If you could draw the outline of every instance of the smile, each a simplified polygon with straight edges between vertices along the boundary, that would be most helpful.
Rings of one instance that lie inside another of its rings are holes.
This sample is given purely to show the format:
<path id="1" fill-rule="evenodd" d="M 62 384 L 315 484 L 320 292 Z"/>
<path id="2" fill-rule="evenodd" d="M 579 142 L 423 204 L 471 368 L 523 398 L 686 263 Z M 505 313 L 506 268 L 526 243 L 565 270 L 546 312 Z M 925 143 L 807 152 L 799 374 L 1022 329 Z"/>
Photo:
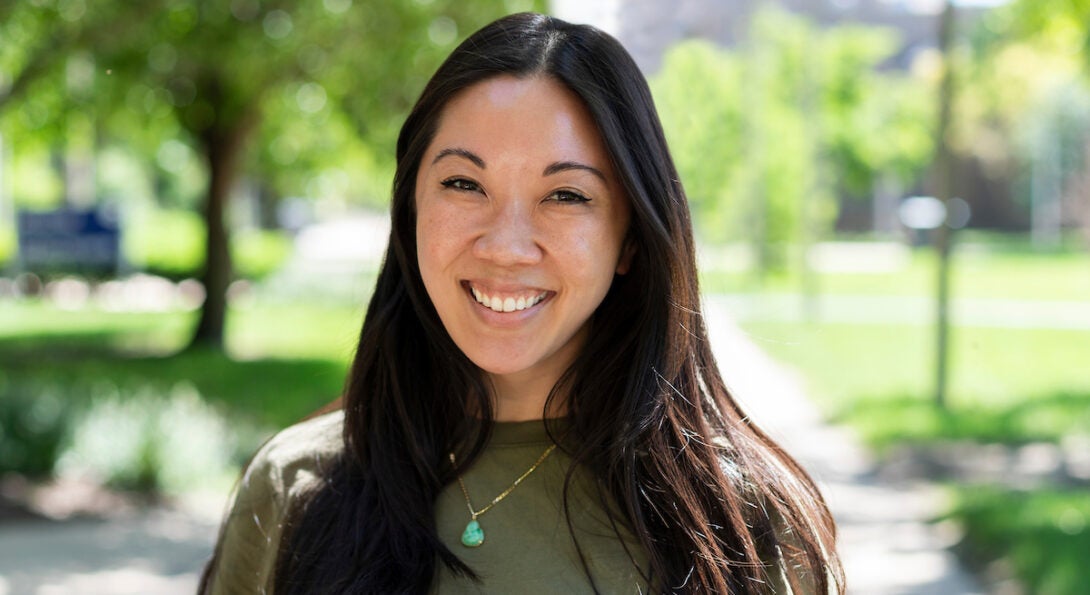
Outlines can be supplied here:
<path id="1" fill-rule="evenodd" d="M 538 293 L 531 293 L 520 295 L 489 295 L 470 285 L 469 290 L 477 302 L 495 312 L 506 313 L 525 310 L 538 304 L 548 296 L 549 291 L 542 291 Z"/>

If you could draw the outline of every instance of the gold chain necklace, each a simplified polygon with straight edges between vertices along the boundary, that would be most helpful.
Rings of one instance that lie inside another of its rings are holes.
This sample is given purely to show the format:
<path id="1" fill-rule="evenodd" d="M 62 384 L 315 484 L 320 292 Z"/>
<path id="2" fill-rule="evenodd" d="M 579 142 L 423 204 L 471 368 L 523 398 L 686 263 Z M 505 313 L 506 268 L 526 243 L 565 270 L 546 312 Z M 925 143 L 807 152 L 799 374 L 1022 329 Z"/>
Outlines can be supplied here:
<path id="1" fill-rule="evenodd" d="M 537 469 L 552 452 L 556 448 L 556 444 L 551 444 L 532 466 L 515 480 L 512 484 L 497 496 L 487 505 L 479 510 L 474 510 L 466 487 L 461 477 L 457 478 L 460 487 L 465 499 L 471 518 L 461 536 L 461 543 L 467 547 L 477 547 L 483 544 L 485 535 L 477 519 L 506 497 L 525 479 Z M 452 465 L 456 465 L 454 453 L 450 453 L 449 457 Z"/>

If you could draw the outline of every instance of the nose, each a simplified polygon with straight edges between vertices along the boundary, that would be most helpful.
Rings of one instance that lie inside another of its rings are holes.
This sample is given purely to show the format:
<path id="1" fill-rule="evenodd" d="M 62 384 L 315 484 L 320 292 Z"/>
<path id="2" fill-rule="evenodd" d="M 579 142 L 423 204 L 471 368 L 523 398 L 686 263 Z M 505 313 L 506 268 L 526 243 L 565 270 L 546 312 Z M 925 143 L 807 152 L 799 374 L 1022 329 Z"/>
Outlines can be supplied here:
<path id="1" fill-rule="evenodd" d="M 515 201 L 502 201 L 506 204 L 496 204 L 495 209 L 483 227 L 473 246 L 474 257 L 502 266 L 513 266 L 533 264 L 541 260 L 542 251 L 537 241 L 531 210 Z"/>

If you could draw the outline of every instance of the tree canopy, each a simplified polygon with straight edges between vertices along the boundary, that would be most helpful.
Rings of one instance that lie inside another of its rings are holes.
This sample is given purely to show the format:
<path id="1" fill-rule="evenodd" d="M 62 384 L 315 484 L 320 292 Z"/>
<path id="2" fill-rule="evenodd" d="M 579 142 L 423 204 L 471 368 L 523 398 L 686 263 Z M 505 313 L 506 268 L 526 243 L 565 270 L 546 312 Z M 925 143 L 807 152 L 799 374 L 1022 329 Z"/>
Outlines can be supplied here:
<path id="1" fill-rule="evenodd" d="M 837 196 L 869 197 L 880 178 L 893 175 L 909 185 L 925 166 L 932 150 L 931 129 L 932 108 L 926 85 L 905 73 L 879 71 L 878 66 L 896 50 L 896 36 L 886 29 L 840 26 L 823 30 L 802 18 L 775 8 L 757 11 L 744 44 L 728 50 L 700 40 L 686 41 L 668 51 L 662 69 L 651 82 L 663 115 L 664 126 L 703 236 L 712 240 L 744 240 L 752 244 L 765 267 L 783 266 L 784 247 L 827 234 L 836 218 Z"/>
<path id="2" fill-rule="evenodd" d="M 297 189 L 300 170 L 325 167 L 320 158 L 331 158 L 343 148 L 365 168 L 388 173 L 398 124 L 425 80 L 460 37 L 502 14 L 536 7 L 534 2 L 509 1 L 401 0 L 381 3 L 346 0 L 151 0 L 135 3 L 118 0 L 33 0 L 0 7 L 0 116 L 16 102 L 32 108 L 20 119 L 28 132 L 58 142 L 72 132 L 72 121 L 90 118 L 95 144 L 113 144 L 181 142 L 200 156 L 207 176 L 201 207 L 207 230 L 205 271 L 202 278 L 207 294 L 193 344 L 222 347 L 227 287 L 232 275 L 225 208 L 241 172 L 248 171 L 266 185 Z"/>

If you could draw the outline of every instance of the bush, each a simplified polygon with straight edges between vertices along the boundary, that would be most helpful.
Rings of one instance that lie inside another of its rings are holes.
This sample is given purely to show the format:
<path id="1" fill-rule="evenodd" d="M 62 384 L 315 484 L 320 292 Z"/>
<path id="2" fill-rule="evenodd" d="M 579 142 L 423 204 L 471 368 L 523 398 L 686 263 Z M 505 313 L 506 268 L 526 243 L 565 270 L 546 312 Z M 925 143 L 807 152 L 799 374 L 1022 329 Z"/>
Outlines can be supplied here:
<path id="1" fill-rule="evenodd" d="M 258 433 L 253 427 L 240 426 L 234 421 L 229 425 L 221 413 L 203 401 L 196 389 L 188 383 L 177 383 L 162 395 L 149 388 L 126 398 L 114 395 L 97 398 L 74 425 L 74 430 L 58 463 L 60 473 L 88 475 L 107 485 L 120 488 L 179 493 L 233 476 L 245 453 L 249 453 L 257 442 Z"/>
<path id="2" fill-rule="evenodd" d="M 960 548 L 975 566 L 985 568 L 998 562 L 1009 564 L 1028 592 L 1044 595 L 1063 595 L 1083 592 L 1090 579 L 1090 570 L 1086 563 L 1086 552 L 1090 551 L 1090 501 L 1082 488 L 1046 488 L 1027 492 L 994 487 L 966 486 L 957 488 L 957 504 L 951 516 L 967 528 L 967 538 Z"/>
<path id="3" fill-rule="evenodd" d="M 266 433 L 252 423 L 227 418 L 216 408 L 206 403 L 193 385 L 182 381 L 166 389 L 145 385 L 133 391 L 122 391 L 105 380 L 77 391 L 70 385 L 34 381 L 8 383 L 0 370 L 0 474 L 13 473 L 42 480 L 58 473 L 81 475 L 116 488 L 173 493 L 229 481 Z"/>
<path id="4" fill-rule="evenodd" d="M 44 477 L 51 474 L 65 438 L 71 426 L 71 410 L 67 405 L 58 386 L 41 383 L 10 383 L 0 369 L 0 475 L 7 473 L 16 473 L 30 477 Z"/>
<path id="5" fill-rule="evenodd" d="M 219 350 L 188 350 L 164 357 L 157 354 L 181 347 L 193 322 L 193 314 L 178 312 L 156 313 L 65 311 L 45 303 L 14 301 L 0 305 L 0 450 L 0 474 L 11 472 L 43 478 L 54 472 L 81 472 L 117 486 L 172 490 L 217 474 L 226 458 L 232 465 L 244 462 L 267 433 L 263 429 L 287 426 L 340 394 L 358 325 L 359 307 L 257 305 L 232 311 L 230 337 L 241 357 L 235 358 Z"/>

